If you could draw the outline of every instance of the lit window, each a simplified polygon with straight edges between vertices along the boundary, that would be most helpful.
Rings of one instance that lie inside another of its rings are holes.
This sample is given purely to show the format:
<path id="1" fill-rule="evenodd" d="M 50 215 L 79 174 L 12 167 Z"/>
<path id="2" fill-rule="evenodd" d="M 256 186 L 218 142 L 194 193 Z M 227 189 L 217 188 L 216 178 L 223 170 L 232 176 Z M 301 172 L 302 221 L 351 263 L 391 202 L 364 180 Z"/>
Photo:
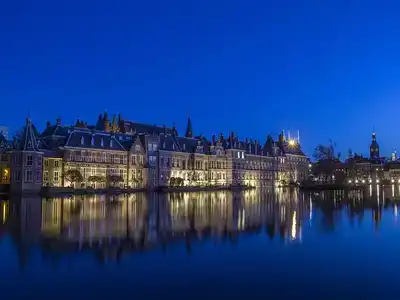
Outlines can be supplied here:
<path id="1" fill-rule="evenodd" d="M 101 142 L 101 147 L 104 147 L 104 141 L 102 137 Z"/>
<path id="2" fill-rule="evenodd" d="M 60 172 L 56 171 L 54 173 L 54 181 L 57 182 L 59 181 L 59 173 Z"/>
<path id="3" fill-rule="evenodd" d="M 92 146 L 94 146 L 94 136 L 92 136 L 91 143 Z"/>
<path id="4" fill-rule="evenodd" d="M 113 140 L 111 138 L 110 143 L 110 147 L 113 147 Z"/>
<path id="5" fill-rule="evenodd" d="M 81 137 L 81 145 L 84 145 L 84 137 Z"/>

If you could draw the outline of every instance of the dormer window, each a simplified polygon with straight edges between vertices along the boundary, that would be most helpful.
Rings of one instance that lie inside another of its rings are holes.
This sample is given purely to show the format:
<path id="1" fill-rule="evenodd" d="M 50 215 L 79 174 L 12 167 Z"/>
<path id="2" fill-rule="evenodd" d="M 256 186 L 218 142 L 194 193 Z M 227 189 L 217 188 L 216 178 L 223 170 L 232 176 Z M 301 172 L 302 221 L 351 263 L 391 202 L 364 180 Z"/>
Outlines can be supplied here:
<path id="1" fill-rule="evenodd" d="M 92 136 L 91 143 L 92 146 L 94 146 L 94 136 Z"/>
<path id="2" fill-rule="evenodd" d="M 167 148 L 166 147 L 166 143 L 164 141 L 163 143 L 163 149 Z"/>
<path id="3" fill-rule="evenodd" d="M 175 144 L 172 145 L 173 150 L 175 150 Z"/>
<path id="4" fill-rule="evenodd" d="M 186 150 L 186 146 L 187 145 L 183 144 L 183 150 Z"/>
<path id="5" fill-rule="evenodd" d="M 113 147 L 113 140 L 111 138 L 110 143 L 110 147 Z"/>
<path id="6" fill-rule="evenodd" d="M 104 141 L 102 137 L 101 142 L 101 147 L 104 147 Z"/>
<path id="7" fill-rule="evenodd" d="M 84 145 L 84 137 L 81 137 L 81 145 Z"/>
<path id="8" fill-rule="evenodd" d="M 32 144 L 31 141 L 28 141 L 28 148 L 32 148 Z"/>

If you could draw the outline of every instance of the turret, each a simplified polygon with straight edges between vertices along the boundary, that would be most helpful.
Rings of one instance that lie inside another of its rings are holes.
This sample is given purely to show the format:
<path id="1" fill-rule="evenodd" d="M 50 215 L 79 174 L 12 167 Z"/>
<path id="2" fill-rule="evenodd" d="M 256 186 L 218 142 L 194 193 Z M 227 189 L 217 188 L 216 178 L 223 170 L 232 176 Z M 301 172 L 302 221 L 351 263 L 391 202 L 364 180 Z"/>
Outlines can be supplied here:
<path id="1" fill-rule="evenodd" d="M 103 119 L 103 130 L 107 132 L 111 131 L 110 130 L 110 125 L 108 117 L 108 115 L 107 111 L 105 111 Z"/>
<path id="2" fill-rule="evenodd" d="M 185 137 L 192 138 L 193 136 L 193 130 L 191 120 L 192 119 L 188 118 L 187 127 L 185 135 Z"/>
<path id="3" fill-rule="evenodd" d="M 379 146 L 377 142 L 376 135 L 376 134 L 374 131 L 372 134 L 372 141 L 370 147 L 370 158 L 373 159 L 378 159 L 380 157 L 379 152 Z"/>

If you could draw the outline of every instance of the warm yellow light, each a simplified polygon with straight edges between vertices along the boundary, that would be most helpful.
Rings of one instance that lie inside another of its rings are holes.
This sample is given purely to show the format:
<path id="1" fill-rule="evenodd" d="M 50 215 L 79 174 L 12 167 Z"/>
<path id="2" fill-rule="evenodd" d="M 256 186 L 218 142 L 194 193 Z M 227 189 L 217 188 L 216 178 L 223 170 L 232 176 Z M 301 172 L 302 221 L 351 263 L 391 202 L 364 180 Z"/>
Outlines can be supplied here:
<path id="1" fill-rule="evenodd" d="M 365 180 L 362 180 L 362 183 L 365 183 Z"/>
<path id="2" fill-rule="evenodd" d="M 295 146 L 296 142 L 295 140 L 289 140 L 289 146 Z"/>
<path id="3" fill-rule="evenodd" d="M 349 180 L 348 183 L 351 183 L 353 181 Z"/>

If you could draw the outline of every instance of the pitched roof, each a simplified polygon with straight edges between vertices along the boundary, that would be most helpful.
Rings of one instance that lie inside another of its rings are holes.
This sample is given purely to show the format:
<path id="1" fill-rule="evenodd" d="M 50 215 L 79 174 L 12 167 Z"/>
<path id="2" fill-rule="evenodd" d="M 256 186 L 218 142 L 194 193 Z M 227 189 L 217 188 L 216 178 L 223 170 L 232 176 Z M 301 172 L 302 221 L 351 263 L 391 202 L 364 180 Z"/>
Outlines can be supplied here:
<path id="1" fill-rule="evenodd" d="M 26 124 L 23 128 L 22 132 L 18 138 L 19 139 L 16 144 L 16 149 L 24 151 L 39 151 L 37 137 L 38 136 L 38 132 L 32 122 L 30 118 L 26 118 Z"/>
<path id="2" fill-rule="evenodd" d="M 121 144 L 115 137 L 112 133 L 106 133 L 87 130 L 81 130 L 75 129 L 71 131 L 69 136 L 65 144 L 65 147 L 90 148 L 97 149 L 116 150 L 125 151 L 126 149 Z"/>
<path id="3" fill-rule="evenodd" d="M 122 131 L 127 133 L 132 132 L 137 133 L 158 134 L 172 134 L 174 130 L 171 128 L 166 127 L 162 126 L 152 125 L 147 124 L 128 121 L 124 121 L 122 125 L 123 129 Z"/>

